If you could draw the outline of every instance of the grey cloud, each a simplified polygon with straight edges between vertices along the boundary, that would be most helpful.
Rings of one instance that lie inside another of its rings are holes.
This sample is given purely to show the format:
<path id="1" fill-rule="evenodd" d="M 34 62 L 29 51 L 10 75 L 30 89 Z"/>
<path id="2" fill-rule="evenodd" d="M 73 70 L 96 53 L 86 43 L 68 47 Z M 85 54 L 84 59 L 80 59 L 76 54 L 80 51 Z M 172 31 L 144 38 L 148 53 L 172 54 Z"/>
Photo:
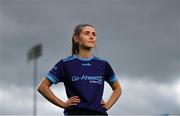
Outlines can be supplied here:
<path id="1" fill-rule="evenodd" d="M 71 23 L 89 22 L 96 25 L 99 36 L 98 45 L 99 53 L 104 57 L 108 56 L 114 65 L 117 61 L 120 65 L 114 67 L 122 72 L 120 73 L 127 73 L 133 75 L 141 76 L 148 75 L 152 77 L 156 80 L 165 82 L 172 80 L 169 77 L 176 79 L 178 75 L 179 65 L 178 63 L 180 55 L 178 52 L 179 41 L 178 36 L 178 25 L 179 17 L 178 13 L 179 9 L 178 4 L 179 2 L 175 0 L 171 2 L 166 1 L 150 2 L 144 2 L 140 1 L 134 2 L 130 0 L 127 2 L 123 1 L 119 2 L 115 1 L 110 4 L 104 3 L 99 7 L 99 2 L 95 5 L 96 1 L 89 3 L 95 6 L 90 6 L 88 3 L 84 2 L 77 4 L 63 1 L 55 4 L 57 1 L 51 2 L 53 3 L 40 1 L 38 3 L 34 1 L 32 3 L 26 2 L 23 4 L 8 4 L 4 3 L 2 9 L 4 18 L 3 22 L 4 28 L 3 32 L 5 37 L 3 37 L 2 42 L 4 43 L 2 48 L 6 53 L 2 52 L 3 60 L 8 62 L 8 49 L 13 49 L 9 54 L 11 57 L 12 52 L 16 54 L 22 49 L 27 49 L 36 42 L 41 42 L 48 47 L 48 52 L 56 56 L 61 53 L 66 54 L 70 53 L 70 41 L 72 29 L 75 24 Z M 16 23 L 13 28 L 7 21 L 8 18 Z M 9 34 L 13 32 L 13 35 Z"/>
<path id="2" fill-rule="evenodd" d="M 109 113 L 115 115 L 121 114 L 122 115 L 151 115 L 170 114 L 178 114 L 180 113 L 179 110 L 180 106 L 178 102 L 178 93 L 175 91 L 174 90 L 173 85 L 168 85 L 151 82 L 147 81 L 149 80 L 144 80 L 126 79 L 122 79 L 121 82 L 123 89 L 123 91 L 122 96 L 121 96 L 119 101 L 114 105 L 112 109 L 110 109 Z M 110 90 L 106 90 L 105 93 L 105 95 L 110 95 Z M 168 96 L 167 94 L 168 92 Z"/>
<path id="3" fill-rule="evenodd" d="M 141 81 L 133 79 L 122 79 L 121 82 L 123 88 L 123 93 L 119 100 L 117 102 L 108 112 L 111 115 L 150 115 L 171 114 L 179 114 L 180 112 L 179 113 L 180 104 L 178 104 L 178 99 L 176 91 L 174 91 L 173 85 L 170 85 L 160 84 L 152 82 L 148 82 L 148 80 L 141 80 Z M 1 109 L 1 114 L 11 115 L 12 114 L 27 115 L 31 115 L 32 113 L 32 89 L 27 88 L 21 88 L 21 91 L 18 86 L 8 86 L 10 87 L 4 89 L 4 90 L 0 89 L 0 93 L 4 95 L 1 96 L 1 101 L 3 98 L 3 102 L 2 100 L 0 104 L 4 106 Z M 60 114 L 63 115 L 63 109 L 57 107 L 57 106 L 53 105 L 44 98 L 39 94 L 37 94 L 38 101 L 37 104 L 37 111 L 38 115 L 56 115 Z M 65 91 L 62 84 L 61 84 L 57 86 L 53 86 L 52 89 L 55 93 L 55 95 L 65 101 L 67 99 L 64 93 L 65 93 Z M 103 98 L 106 101 L 110 95 L 112 91 L 109 86 L 109 85 L 106 84 Z M 7 105 L 6 101 L 10 101 Z M 24 104 L 26 104 L 26 107 L 24 107 Z"/>

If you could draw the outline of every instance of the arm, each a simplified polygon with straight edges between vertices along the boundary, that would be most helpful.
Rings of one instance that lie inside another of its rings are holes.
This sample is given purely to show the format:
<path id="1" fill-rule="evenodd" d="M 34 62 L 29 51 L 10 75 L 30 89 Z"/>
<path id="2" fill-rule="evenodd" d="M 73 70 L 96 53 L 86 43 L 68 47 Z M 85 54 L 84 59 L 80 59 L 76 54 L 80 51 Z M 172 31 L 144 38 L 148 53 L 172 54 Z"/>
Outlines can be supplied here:
<path id="1" fill-rule="evenodd" d="M 66 108 L 72 105 L 78 105 L 76 104 L 80 102 L 80 100 L 78 96 L 74 96 L 70 98 L 65 102 L 64 102 L 55 96 L 53 92 L 52 92 L 50 88 L 52 84 L 52 82 L 46 78 L 44 78 L 41 82 L 38 88 L 38 92 L 43 96 L 49 101 L 55 105 L 62 108 Z"/>
<path id="2" fill-rule="evenodd" d="M 122 91 L 119 81 L 115 81 L 111 86 L 111 87 L 113 91 L 113 92 L 110 97 L 106 103 L 103 101 L 102 102 L 103 107 L 107 110 L 109 110 L 118 99 L 121 95 L 122 93 Z"/>

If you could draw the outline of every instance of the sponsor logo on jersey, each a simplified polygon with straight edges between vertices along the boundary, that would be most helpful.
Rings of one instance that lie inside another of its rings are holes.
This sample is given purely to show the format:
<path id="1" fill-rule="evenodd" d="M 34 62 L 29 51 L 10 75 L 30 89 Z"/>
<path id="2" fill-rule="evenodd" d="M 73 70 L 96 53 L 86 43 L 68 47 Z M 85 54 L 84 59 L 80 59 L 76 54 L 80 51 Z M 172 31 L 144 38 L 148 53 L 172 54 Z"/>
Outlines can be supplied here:
<path id="1" fill-rule="evenodd" d="M 91 83 L 102 84 L 102 76 L 91 76 L 87 75 L 83 75 L 81 76 L 73 76 L 72 79 L 73 82 L 81 81 L 86 80 L 84 81 L 89 81 Z"/>

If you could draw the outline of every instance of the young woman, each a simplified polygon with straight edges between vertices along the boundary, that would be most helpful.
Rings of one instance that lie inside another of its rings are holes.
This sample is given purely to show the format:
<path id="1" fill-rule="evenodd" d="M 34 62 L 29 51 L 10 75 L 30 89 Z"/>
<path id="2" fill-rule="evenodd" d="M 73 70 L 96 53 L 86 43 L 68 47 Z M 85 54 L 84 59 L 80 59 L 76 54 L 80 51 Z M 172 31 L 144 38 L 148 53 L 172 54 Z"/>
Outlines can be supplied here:
<path id="1" fill-rule="evenodd" d="M 107 61 L 97 57 L 92 54 L 91 49 L 96 46 L 96 33 L 95 29 L 92 25 L 88 24 L 80 24 L 75 27 L 72 39 L 72 55 L 66 58 L 60 60 L 47 74 L 45 78 L 41 82 L 38 88 L 38 90 L 47 100 L 56 105 L 64 109 L 64 114 L 67 115 L 108 115 L 106 111 L 111 108 L 113 104 L 117 101 L 121 94 L 122 90 L 119 82 L 109 63 Z M 52 92 L 50 88 L 52 84 L 56 84 L 60 82 L 64 82 L 66 92 L 68 99 L 67 101 L 63 101 L 55 96 L 53 92 Z M 106 81 L 110 85 L 113 91 L 110 97 L 107 101 L 103 101 L 102 98 L 104 87 L 104 83 Z"/>

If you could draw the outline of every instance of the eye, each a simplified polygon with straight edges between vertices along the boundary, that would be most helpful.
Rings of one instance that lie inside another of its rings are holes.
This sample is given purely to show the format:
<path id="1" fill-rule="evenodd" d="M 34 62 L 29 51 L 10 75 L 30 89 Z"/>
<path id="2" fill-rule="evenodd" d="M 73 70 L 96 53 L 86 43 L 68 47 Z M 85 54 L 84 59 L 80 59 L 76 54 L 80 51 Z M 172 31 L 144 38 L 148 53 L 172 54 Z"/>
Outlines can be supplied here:
<path id="1" fill-rule="evenodd" d="M 87 35 L 91 32 L 88 31 L 85 31 L 84 34 Z"/>
<path id="2" fill-rule="evenodd" d="M 93 34 L 91 35 L 96 36 L 96 33 L 94 32 L 91 33 Z"/>

